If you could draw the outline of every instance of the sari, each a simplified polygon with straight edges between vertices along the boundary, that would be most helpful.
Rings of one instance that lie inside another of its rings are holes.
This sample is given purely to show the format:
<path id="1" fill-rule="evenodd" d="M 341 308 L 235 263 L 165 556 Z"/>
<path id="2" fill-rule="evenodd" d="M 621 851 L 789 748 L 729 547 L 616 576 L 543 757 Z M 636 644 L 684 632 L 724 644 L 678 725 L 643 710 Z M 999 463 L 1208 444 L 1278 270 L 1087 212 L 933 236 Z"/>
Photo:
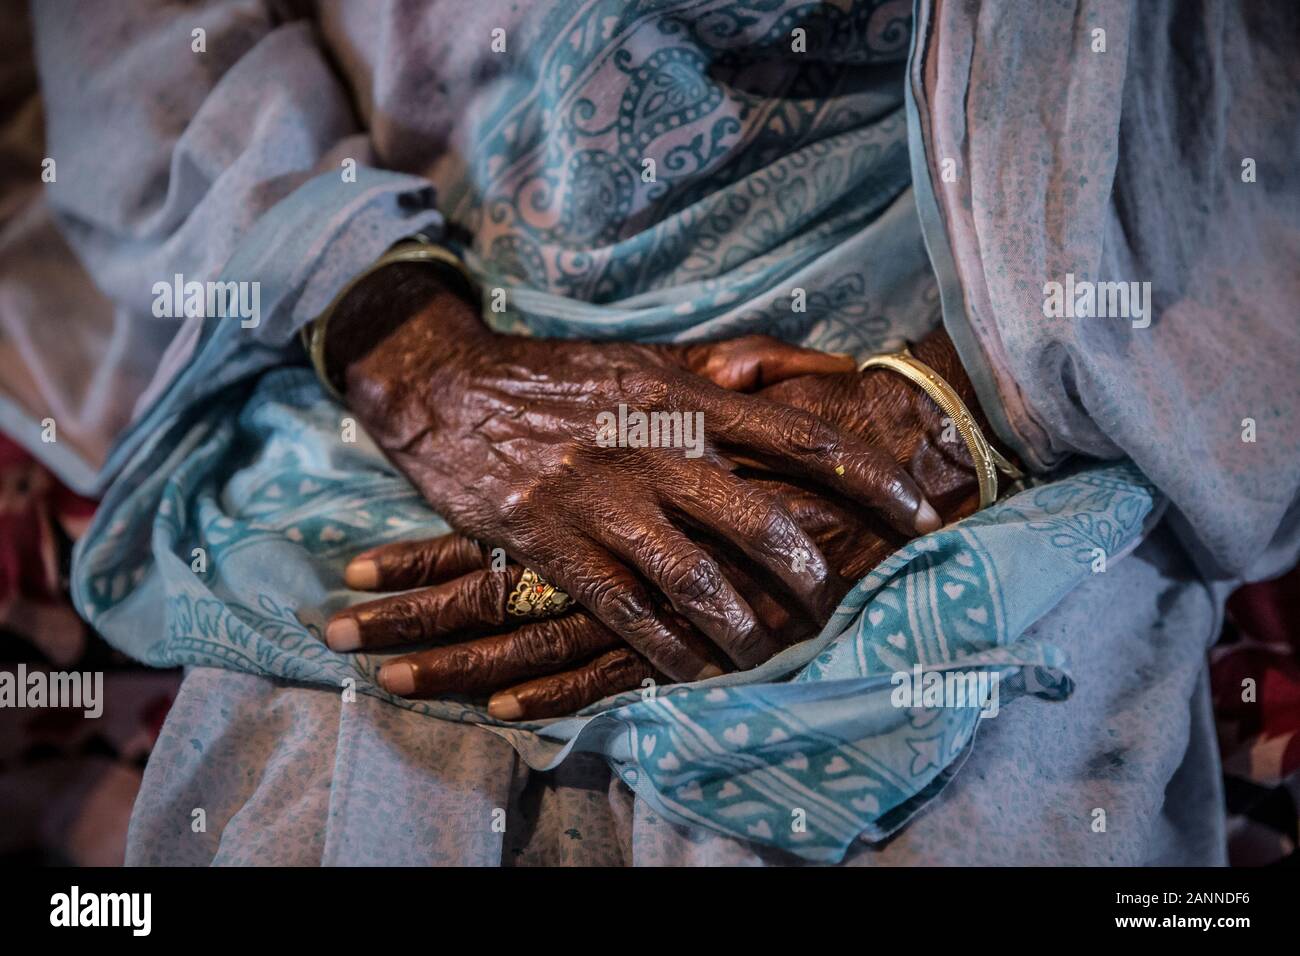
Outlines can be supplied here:
<path id="1" fill-rule="evenodd" d="M 421 860 L 480 862 L 504 855 L 488 812 L 512 804 L 511 752 L 531 771 L 571 774 L 594 758 L 636 796 L 631 816 L 651 820 L 642 859 L 679 840 L 727 856 L 737 844 L 812 862 L 858 861 L 951 787 L 996 727 L 1001 761 L 1034 750 L 1041 720 L 1024 709 L 1072 705 L 1081 667 L 1095 686 L 1060 729 L 1087 785 L 1070 808 L 1044 808 L 1043 770 L 973 783 L 969 807 L 1009 806 L 1024 827 L 1018 859 L 1036 858 L 1047 833 L 1115 833 L 1093 843 L 1063 838 L 1076 860 L 1221 859 L 1203 657 L 1228 583 L 1295 561 L 1296 436 L 1281 433 L 1245 453 L 1221 427 L 1247 407 L 1265 424 L 1300 407 L 1292 368 L 1296 331 L 1279 320 L 1297 281 L 1266 255 L 1239 269 L 1240 229 L 1258 212 L 1281 245 L 1296 243 L 1293 183 L 1228 195 L 1214 173 L 1227 238 L 1195 245 L 1146 211 L 1169 203 L 1125 152 L 1154 118 L 1130 119 L 1135 103 L 1181 79 L 1173 59 L 1137 55 L 1153 23 L 1225 38 L 1210 54 L 1229 64 L 1293 25 L 1281 8 L 1191 16 L 1170 6 L 1080 3 L 1077 16 L 1004 16 L 939 2 L 802 5 L 772 0 L 627 4 L 587 0 L 556 15 L 486 3 L 456 14 L 456 35 L 437 29 L 439 6 L 385 5 L 382 15 L 324 3 L 316 27 L 218 5 L 208 21 L 227 68 L 165 103 L 180 135 L 149 138 L 109 174 L 138 187 L 107 198 L 49 189 L 65 236 L 118 308 L 139 312 L 153 273 L 260 282 L 261 317 L 252 330 L 220 317 L 184 323 L 101 470 L 112 482 L 73 568 L 77 608 L 113 645 L 148 664 L 194 667 L 147 771 L 129 851 L 135 862 L 298 859 L 260 839 L 268 825 L 299 835 L 308 861 L 366 862 L 377 846 Z M 1043 474 L 1030 488 L 965 521 L 910 543 L 857 583 L 820 634 L 748 673 L 616 696 L 560 720 L 502 726 L 471 700 L 406 701 L 387 696 L 373 680 L 384 655 L 335 655 L 319 639 L 324 618 L 356 596 L 340 580 L 346 558 L 376 544 L 446 529 L 365 437 L 344 441 L 346 417 L 302 366 L 294 332 L 395 238 L 445 229 L 487 291 L 504 289 L 507 311 L 483 313 L 499 330 L 547 336 L 685 341 L 758 331 L 862 357 L 945 323 L 1002 438 Z M 1252 87 L 1215 70 L 1220 95 L 1242 108 L 1206 115 L 1198 127 L 1155 116 L 1177 154 L 1249 129 L 1272 157 L 1288 144 L 1273 118 L 1287 66 L 1277 38 Z M 1155 318 L 1148 327 L 1087 316 L 1047 321 L 1040 287 L 1064 272 L 1096 279 L 1156 275 Z M 97 43 L 96 15 L 72 19 L 56 3 L 35 13 L 53 104 L 48 129 L 90 152 L 105 128 L 71 129 L 93 104 L 58 100 L 62 56 Z M 895 675 L 996 674 L 1000 715 L 983 728 L 979 707 L 896 706 Z M 1251 357 L 1253 374 L 1197 392 L 1217 343 L 1186 329 L 1231 302 L 1237 355 Z M 203 780 L 217 832 L 179 846 L 173 837 Z M 328 706 L 343 701 L 320 728 L 300 717 L 251 728 L 241 707 L 284 716 Z M 1106 620 L 1105 661 L 1078 661 L 1095 621 Z M 970 839 L 945 826 L 939 852 L 978 858 Z M 236 769 L 263 782 L 250 790 L 213 784 Z M 393 847 L 420 820 L 423 850 Z M 595 841 L 607 851 L 626 844 L 627 825 Z M 505 50 L 496 61 L 486 40 L 504 23 Z M 1107 53 L 1093 54 L 1093 21 L 1107 31 Z M 164 196 L 147 177 L 151 165 L 168 169 Z M 145 44 L 122 73 L 142 79 Z M 1160 590 L 1156 616 L 1134 580 Z"/>

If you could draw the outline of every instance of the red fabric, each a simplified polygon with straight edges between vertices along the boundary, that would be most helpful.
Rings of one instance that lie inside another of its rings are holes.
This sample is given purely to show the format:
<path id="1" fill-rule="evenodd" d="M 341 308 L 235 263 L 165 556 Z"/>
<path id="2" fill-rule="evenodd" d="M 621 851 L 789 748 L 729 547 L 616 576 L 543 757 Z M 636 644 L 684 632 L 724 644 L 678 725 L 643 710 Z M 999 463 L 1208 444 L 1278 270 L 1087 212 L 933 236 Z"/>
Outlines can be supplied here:
<path id="1" fill-rule="evenodd" d="M 1214 701 L 1225 768 L 1258 784 L 1277 785 L 1300 770 L 1300 569 L 1294 569 L 1276 580 L 1243 586 L 1230 595 L 1226 614 L 1237 633 L 1237 640 L 1216 648 L 1210 661 Z M 1247 681 L 1254 681 L 1253 700 L 1247 690 Z"/>
<path id="2" fill-rule="evenodd" d="M 1300 854 L 1300 821 L 1296 806 L 1300 801 L 1300 569 L 1295 569 L 1274 580 L 1243 586 L 1229 597 L 1223 641 L 1211 654 L 1211 678 L 1228 807 L 1228 854 L 1232 865 L 1256 866 L 1294 862 Z"/>
<path id="3" fill-rule="evenodd" d="M 64 597 L 60 576 L 60 553 L 56 528 L 71 539 L 81 536 L 97 505 L 94 501 L 75 494 L 61 484 L 24 449 L 0 433 L 0 610 L 19 598 L 41 601 L 62 601 Z"/>

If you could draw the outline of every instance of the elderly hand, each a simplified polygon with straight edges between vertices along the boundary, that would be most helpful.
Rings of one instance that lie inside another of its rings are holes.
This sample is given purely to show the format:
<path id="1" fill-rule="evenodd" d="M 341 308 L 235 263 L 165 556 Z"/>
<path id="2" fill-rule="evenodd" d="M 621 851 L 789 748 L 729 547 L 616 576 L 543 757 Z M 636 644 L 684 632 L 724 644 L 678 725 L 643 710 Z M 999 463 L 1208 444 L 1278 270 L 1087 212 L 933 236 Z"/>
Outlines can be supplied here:
<path id="1" fill-rule="evenodd" d="M 578 612 L 554 619 L 526 624 L 510 632 L 418 652 L 388 662 L 380 672 L 381 683 L 392 692 L 413 697 L 497 691 L 488 706 L 491 714 L 505 720 L 557 716 L 648 680 L 662 680 L 652 667 L 591 616 Z M 888 444 L 950 521 L 973 512 L 979 497 L 973 467 L 962 441 L 953 438 L 937 406 L 914 386 L 884 369 L 863 373 L 800 376 L 769 388 L 762 394 L 820 415 L 862 436 Z M 505 605 L 523 570 L 517 567 L 488 571 L 487 551 L 472 541 L 455 535 L 429 541 L 406 542 L 375 549 L 355 559 L 346 572 L 352 586 L 388 590 L 429 587 L 340 612 L 373 614 L 390 633 L 421 640 L 508 628 L 512 623 Z M 833 599 L 903 542 L 901 538 L 841 501 L 787 482 L 757 473 L 747 480 L 774 496 L 814 541 L 840 583 Z M 791 615 L 762 578 L 764 573 L 730 549 L 714 546 L 709 549 L 781 647 L 811 636 L 828 615 Z M 973 391 L 946 336 L 939 332 L 916 347 L 916 355 L 944 376 L 978 415 Z"/>
<path id="2" fill-rule="evenodd" d="M 384 664 L 379 682 L 392 693 L 419 698 L 451 694 L 481 695 L 498 690 L 489 703 L 489 714 L 503 720 L 557 716 L 646 681 L 665 684 L 672 682 L 581 607 L 561 616 L 522 624 L 508 613 L 508 601 L 525 572 L 516 564 L 493 570 L 488 549 L 458 534 L 434 539 L 395 543 L 368 551 L 349 564 L 347 576 L 353 587 L 366 582 L 378 590 L 417 589 L 357 606 L 339 614 L 363 613 L 399 641 L 427 641 L 455 637 L 458 642 L 408 654 Z M 768 584 L 756 580 L 739 554 L 718 546 L 712 557 L 749 602 L 757 619 L 786 647 L 816 632 L 814 621 L 798 611 L 793 617 Z M 766 481 L 769 491 L 790 506 L 798 521 L 816 529 L 818 522 L 805 513 L 810 505 L 831 521 L 833 512 L 799 489 Z M 667 607 L 661 610 L 684 637 L 691 637 L 691 626 Z M 488 636 L 465 640 L 472 635 L 505 630 Z"/>
<path id="3" fill-rule="evenodd" d="M 852 359 L 815 353 L 763 337 L 685 346 L 553 341 L 497 335 L 486 329 L 466 302 L 445 289 L 425 297 L 423 306 L 345 368 L 347 401 L 385 452 L 454 528 L 505 552 L 563 590 L 673 680 L 691 680 L 718 674 L 724 666 L 753 667 L 779 649 L 779 640 L 737 588 L 732 576 L 695 539 L 695 528 L 726 542 L 788 591 L 811 617 L 827 615 L 842 587 L 811 538 L 770 490 L 735 476 L 730 461 L 746 461 L 815 482 L 852 502 L 874 509 L 901 535 L 937 528 L 940 519 L 908 474 L 888 452 L 808 411 L 739 392 L 806 375 L 848 370 Z M 393 621 L 426 622 L 433 616 L 419 593 L 402 598 L 405 615 L 362 605 L 332 619 L 325 638 L 337 651 L 370 648 L 432 637 L 434 625 Z M 618 447 L 603 426 L 623 408 L 694 424 L 702 417 L 705 434 L 694 458 L 681 445 L 700 436 L 676 429 L 676 447 Z"/>

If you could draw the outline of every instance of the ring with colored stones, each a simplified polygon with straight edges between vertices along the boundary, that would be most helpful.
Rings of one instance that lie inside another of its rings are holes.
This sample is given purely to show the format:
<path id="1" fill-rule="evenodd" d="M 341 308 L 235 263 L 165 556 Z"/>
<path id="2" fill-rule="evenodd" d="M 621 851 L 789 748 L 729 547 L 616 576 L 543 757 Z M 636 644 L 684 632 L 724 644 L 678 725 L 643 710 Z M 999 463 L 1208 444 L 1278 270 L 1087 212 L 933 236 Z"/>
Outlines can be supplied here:
<path id="1" fill-rule="evenodd" d="M 525 569 L 520 580 L 507 600 L 507 612 L 514 617 L 536 618 L 549 617 L 565 612 L 572 600 L 567 593 L 546 582 L 531 569 Z"/>

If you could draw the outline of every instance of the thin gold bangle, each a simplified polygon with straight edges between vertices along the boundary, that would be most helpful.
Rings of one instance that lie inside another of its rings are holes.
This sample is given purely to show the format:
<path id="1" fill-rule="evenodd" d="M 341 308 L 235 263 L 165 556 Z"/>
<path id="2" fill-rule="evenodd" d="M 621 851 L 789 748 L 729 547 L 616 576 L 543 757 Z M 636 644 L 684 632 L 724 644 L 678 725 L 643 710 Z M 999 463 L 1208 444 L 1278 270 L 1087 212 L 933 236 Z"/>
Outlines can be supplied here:
<path id="1" fill-rule="evenodd" d="M 998 471 L 1014 481 L 1025 477 L 1022 472 L 991 446 L 971 413 L 956 391 L 930 367 L 913 356 L 905 347 L 900 353 L 871 356 L 858 367 L 860 372 L 873 367 L 887 368 L 900 374 L 919 386 L 940 408 L 960 433 L 975 464 L 980 496 L 979 506 L 981 510 L 996 501 L 999 493 Z"/>
<path id="2" fill-rule="evenodd" d="M 342 396 L 330 380 L 325 364 L 325 348 L 328 322 L 344 298 L 361 282 L 371 274 L 391 264 L 402 262 L 424 262 L 452 267 L 475 289 L 476 283 L 460 259 L 449 250 L 433 243 L 423 235 L 395 244 L 369 267 L 349 281 L 317 318 L 305 325 L 301 331 L 302 340 L 317 375 L 322 384 L 335 399 L 342 401 Z"/>

